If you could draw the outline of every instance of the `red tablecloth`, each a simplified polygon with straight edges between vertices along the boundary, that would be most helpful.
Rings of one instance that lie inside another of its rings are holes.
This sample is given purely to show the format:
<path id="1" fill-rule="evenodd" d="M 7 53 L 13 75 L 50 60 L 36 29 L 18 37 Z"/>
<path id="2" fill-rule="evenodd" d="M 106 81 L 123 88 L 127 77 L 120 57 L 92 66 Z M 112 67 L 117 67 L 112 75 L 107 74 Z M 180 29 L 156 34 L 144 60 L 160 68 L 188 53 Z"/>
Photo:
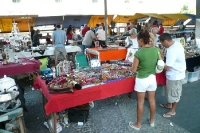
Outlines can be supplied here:
<path id="1" fill-rule="evenodd" d="M 21 62 L 25 64 L 24 65 L 22 64 L 11 63 L 6 65 L 2 65 L 4 64 L 0 63 L 0 77 L 5 75 L 9 76 L 14 75 L 25 73 L 34 72 L 39 72 L 40 70 L 40 68 L 41 62 L 40 62 L 36 60 L 20 59 L 23 61 Z"/>
<path id="2" fill-rule="evenodd" d="M 48 103 L 45 106 L 46 113 L 47 115 L 53 112 L 59 112 L 67 108 L 74 107 L 78 105 L 80 105 L 93 101 L 103 99 L 114 96 L 130 92 L 134 91 L 135 79 L 136 78 L 129 78 L 119 81 L 101 85 L 97 86 L 90 87 L 82 90 L 73 90 L 75 91 L 74 93 L 54 94 L 49 94 L 47 85 L 46 85 L 44 80 L 43 80 L 39 77 L 38 76 L 34 84 L 34 86 L 35 89 L 40 89 L 41 87 L 43 95 L 48 99 Z M 160 84 L 165 85 L 166 81 L 166 79 L 164 73 L 162 73 L 156 75 L 157 79 L 157 84 Z"/>

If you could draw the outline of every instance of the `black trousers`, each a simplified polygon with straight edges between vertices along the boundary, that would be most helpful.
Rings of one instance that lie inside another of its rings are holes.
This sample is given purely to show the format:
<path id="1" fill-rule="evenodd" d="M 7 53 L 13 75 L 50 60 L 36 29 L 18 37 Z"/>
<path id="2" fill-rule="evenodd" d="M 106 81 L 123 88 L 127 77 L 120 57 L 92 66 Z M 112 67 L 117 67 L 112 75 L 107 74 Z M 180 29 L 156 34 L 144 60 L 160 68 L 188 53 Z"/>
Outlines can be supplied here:
<path id="1" fill-rule="evenodd" d="M 106 45 L 105 41 L 99 40 L 98 39 L 99 43 L 99 46 L 104 47 L 106 47 Z"/>

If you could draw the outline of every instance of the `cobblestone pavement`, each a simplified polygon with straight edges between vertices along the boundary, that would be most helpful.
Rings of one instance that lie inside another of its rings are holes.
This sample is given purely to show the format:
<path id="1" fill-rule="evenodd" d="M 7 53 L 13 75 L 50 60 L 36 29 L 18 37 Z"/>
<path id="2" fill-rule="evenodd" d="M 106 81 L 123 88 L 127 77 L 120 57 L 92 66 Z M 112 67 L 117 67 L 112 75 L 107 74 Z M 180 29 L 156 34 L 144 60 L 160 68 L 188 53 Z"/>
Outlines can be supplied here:
<path id="1" fill-rule="evenodd" d="M 180 120 L 186 123 L 193 120 L 188 117 L 182 117 L 182 114 L 189 115 L 190 111 L 186 110 L 181 114 L 180 110 L 180 115 L 174 116 L 173 120 L 164 118 L 163 119 L 162 114 L 168 110 L 158 107 L 158 102 L 157 107 L 155 118 L 155 124 L 156 124 L 155 128 L 150 128 L 148 121 L 149 115 L 149 111 L 147 101 L 145 103 L 144 113 L 143 114 L 142 127 L 140 131 L 136 131 L 132 129 L 128 126 L 129 121 L 136 122 L 136 106 L 137 102 L 133 93 L 132 99 L 129 100 L 125 94 L 123 95 L 117 96 L 102 100 L 95 101 L 95 106 L 90 112 L 88 120 L 83 126 L 80 126 L 76 123 L 70 123 L 69 127 L 63 129 L 62 133 L 132 133 L 136 132 L 143 133 L 189 133 L 188 128 L 184 126 L 182 126 Z M 24 114 L 26 126 L 30 133 L 47 133 L 49 132 L 45 126 L 43 125 L 44 121 L 44 114 L 42 104 L 42 99 L 40 91 L 33 91 L 27 88 L 25 93 L 26 103 L 29 112 Z M 191 93 L 195 96 L 200 93 L 199 89 L 197 90 L 200 81 L 188 84 L 183 86 L 183 89 L 192 87 L 197 91 Z M 189 126 L 197 128 L 199 129 L 191 130 L 195 133 L 200 132 L 200 127 L 196 120 L 194 124 Z M 158 92 L 157 96 L 157 103 L 159 100 L 164 103 L 163 97 L 162 100 Z M 185 105 L 190 106 L 181 102 L 180 104 L 184 104 L 179 108 L 183 109 L 187 109 L 187 107 L 182 107 Z M 188 89 L 187 91 L 183 91 L 183 95 L 190 95 Z M 192 96 L 186 96 L 185 102 Z M 160 91 L 160 87 L 158 87 L 158 91 Z M 179 126 L 175 124 L 179 122 Z M 190 115 L 191 118 L 197 115 L 193 116 Z M 177 121 L 175 123 L 172 121 Z M 172 123 L 173 126 L 169 124 Z"/>

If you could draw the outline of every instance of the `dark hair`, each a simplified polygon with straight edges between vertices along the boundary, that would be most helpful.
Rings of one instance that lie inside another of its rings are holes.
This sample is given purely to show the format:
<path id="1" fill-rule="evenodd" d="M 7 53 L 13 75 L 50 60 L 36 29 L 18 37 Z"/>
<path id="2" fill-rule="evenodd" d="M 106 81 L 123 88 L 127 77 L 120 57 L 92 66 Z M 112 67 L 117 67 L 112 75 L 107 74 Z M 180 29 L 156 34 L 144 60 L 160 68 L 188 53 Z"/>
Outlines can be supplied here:
<path id="1" fill-rule="evenodd" d="M 140 39 L 142 39 L 144 43 L 145 44 L 149 44 L 150 39 L 149 41 L 150 37 L 150 35 L 148 31 L 147 30 L 143 30 L 139 32 L 137 36 L 138 41 Z"/>
<path id="2" fill-rule="evenodd" d="M 96 27 L 99 27 L 99 24 L 96 24 Z"/>
<path id="3" fill-rule="evenodd" d="M 67 29 L 67 36 L 70 32 L 71 30 L 72 32 L 72 27 L 69 26 Z"/>
<path id="4" fill-rule="evenodd" d="M 56 28 L 60 28 L 60 25 L 56 25 Z"/>
<path id="5" fill-rule="evenodd" d="M 164 33 L 159 36 L 159 40 L 162 42 L 165 40 L 170 41 L 172 40 L 171 35 L 168 33 Z"/>

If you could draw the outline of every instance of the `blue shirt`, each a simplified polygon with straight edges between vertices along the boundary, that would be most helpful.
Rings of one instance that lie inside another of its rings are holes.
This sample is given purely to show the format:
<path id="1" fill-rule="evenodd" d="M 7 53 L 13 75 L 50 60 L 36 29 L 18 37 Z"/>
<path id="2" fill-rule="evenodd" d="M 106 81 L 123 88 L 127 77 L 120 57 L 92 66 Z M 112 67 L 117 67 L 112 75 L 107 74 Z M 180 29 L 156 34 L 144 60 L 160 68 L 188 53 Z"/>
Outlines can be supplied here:
<path id="1" fill-rule="evenodd" d="M 66 39 L 66 33 L 62 30 L 56 29 L 58 30 L 53 31 L 52 38 L 54 41 L 54 47 L 64 47 L 64 46 Z"/>
<path id="2" fill-rule="evenodd" d="M 98 30 L 98 29 L 97 27 L 95 30 L 95 34 Z"/>

